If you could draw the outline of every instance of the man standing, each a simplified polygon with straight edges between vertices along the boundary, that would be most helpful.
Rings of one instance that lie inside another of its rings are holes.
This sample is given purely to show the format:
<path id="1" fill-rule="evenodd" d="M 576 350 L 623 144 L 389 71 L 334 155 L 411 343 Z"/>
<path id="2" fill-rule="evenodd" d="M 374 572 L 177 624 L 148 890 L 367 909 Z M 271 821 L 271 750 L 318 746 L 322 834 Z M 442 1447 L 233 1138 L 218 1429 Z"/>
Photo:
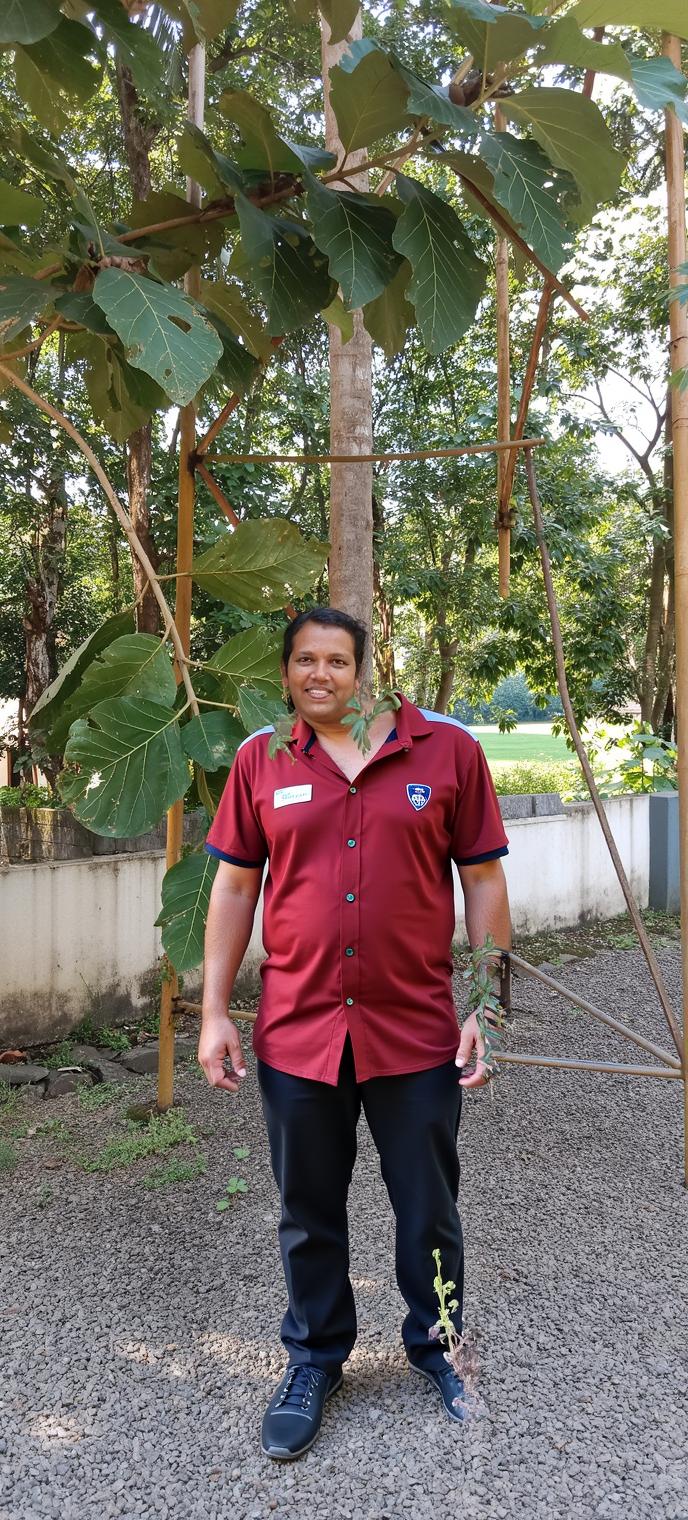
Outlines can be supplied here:
<path id="1" fill-rule="evenodd" d="M 462 1385 L 428 1333 L 437 1318 L 432 1250 L 440 1248 L 444 1275 L 456 1283 L 455 1323 L 460 1331 L 464 1249 L 457 1207 L 459 1169 L 456 1145 L 463 1087 L 480 1087 L 489 1077 L 475 1014 L 465 1021 L 459 1040 L 451 983 L 454 909 L 451 861 L 459 867 L 470 944 L 481 945 L 489 933 L 501 949 L 510 944 L 509 910 L 501 861 L 507 842 L 491 778 L 479 744 L 460 723 L 402 700 L 400 709 L 374 719 L 365 756 L 341 722 L 358 690 L 366 633 L 361 624 L 332 608 L 300 614 L 285 631 L 282 675 L 297 716 L 288 750 L 268 758 L 269 728 L 240 745 L 206 847 L 221 860 L 211 896 L 207 925 L 203 1017 L 198 1056 L 210 1084 L 235 1094 L 246 1074 L 238 1032 L 227 1011 L 235 978 L 247 947 L 266 860 L 263 937 L 267 953 L 254 1041 L 262 1100 L 282 1209 L 279 1236 L 289 1301 L 281 1332 L 289 1364 L 263 1419 L 262 1450 L 275 1459 L 291 1460 L 309 1448 L 319 1432 L 324 1402 L 342 1383 L 342 1366 L 355 1342 L 356 1320 L 349 1270 L 347 1195 L 355 1160 L 357 1120 L 364 1108 L 396 1219 L 397 1283 L 409 1309 L 401 1331 L 409 1363 L 438 1389 L 448 1416 L 459 1420 Z M 456 1072 L 476 1054 L 475 1070 L 460 1080 Z"/>

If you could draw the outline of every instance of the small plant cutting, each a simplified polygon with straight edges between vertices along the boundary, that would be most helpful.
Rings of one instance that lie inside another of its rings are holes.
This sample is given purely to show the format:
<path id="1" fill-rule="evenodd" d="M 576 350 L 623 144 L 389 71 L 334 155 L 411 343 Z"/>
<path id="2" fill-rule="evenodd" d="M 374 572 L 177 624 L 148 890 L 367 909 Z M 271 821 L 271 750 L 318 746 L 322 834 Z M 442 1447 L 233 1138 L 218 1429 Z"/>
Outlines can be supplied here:
<path id="1" fill-rule="evenodd" d="M 224 1189 L 225 1196 L 216 1202 L 216 1210 L 223 1213 L 232 1206 L 238 1196 L 248 1191 L 248 1183 L 244 1178 L 237 1176 L 231 1176 Z M 234 1147 L 234 1156 L 239 1162 L 249 1158 L 250 1149 L 246 1146 Z"/>
<path id="2" fill-rule="evenodd" d="M 489 934 L 482 944 L 472 949 L 469 954 L 467 967 L 462 973 L 462 979 L 469 983 L 467 1014 L 476 1013 L 479 1032 L 484 1045 L 484 1053 L 480 1058 L 491 1080 L 497 1071 L 496 1051 L 504 1032 L 513 1026 L 495 990 L 493 979 L 493 963 L 500 961 L 502 954 Z"/>
<path id="3" fill-rule="evenodd" d="M 452 1280 L 444 1282 L 442 1276 L 441 1251 L 437 1248 L 432 1252 L 437 1269 L 434 1285 L 439 1307 L 438 1321 L 429 1332 L 430 1339 L 438 1340 L 446 1346 L 443 1356 L 463 1385 L 463 1396 L 458 1396 L 454 1403 L 456 1408 L 461 1410 L 463 1419 L 477 1418 L 483 1412 L 477 1389 L 479 1362 L 474 1336 L 470 1330 L 458 1331 L 451 1316 L 458 1307 L 458 1300 L 451 1296 L 456 1286 Z"/>

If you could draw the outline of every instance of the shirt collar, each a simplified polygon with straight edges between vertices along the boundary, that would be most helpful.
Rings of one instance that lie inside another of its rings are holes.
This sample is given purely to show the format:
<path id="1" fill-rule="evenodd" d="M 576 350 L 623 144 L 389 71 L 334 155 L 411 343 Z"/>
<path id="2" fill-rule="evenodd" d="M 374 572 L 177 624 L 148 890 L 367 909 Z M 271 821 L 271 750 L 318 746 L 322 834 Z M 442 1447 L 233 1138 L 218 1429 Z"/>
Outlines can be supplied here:
<path id="1" fill-rule="evenodd" d="M 424 737 L 431 732 L 431 725 L 417 706 L 408 700 L 401 692 L 396 692 L 401 702 L 401 707 L 394 712 L 390 712 L 390 722 L 396 730 L 396 736 L 402 747 L 408 748 L 415 739 Z M 299 751 L 309 753 L 314 739 L 314 729 L 299 716 L 295 722 L 289 743 L 294 745 Z"/>

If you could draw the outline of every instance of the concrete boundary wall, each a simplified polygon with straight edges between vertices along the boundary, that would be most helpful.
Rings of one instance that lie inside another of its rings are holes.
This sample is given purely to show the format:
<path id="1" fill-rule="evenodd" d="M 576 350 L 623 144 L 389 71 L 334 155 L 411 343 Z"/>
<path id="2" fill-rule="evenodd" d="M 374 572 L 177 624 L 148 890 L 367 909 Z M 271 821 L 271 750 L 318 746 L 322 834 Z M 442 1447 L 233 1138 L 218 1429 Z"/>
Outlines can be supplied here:
<path id="1" fill-rule="evenodd" d="M 165 864 L 162 851 L 136 853 L 0 867 L 0 1046 L 62 1037 L 88 1013 L 98 1023 L 114 1023 L 142 1008 L 156 994 L 161 932 L 154 927 Z M 588 919 L 611 917 L 623 911 L 624 903 L 592 805 L 585 802 L 555 814 L 506 819 L 511 851 L 505 863 L 516 935 L 569 925 Z M 649 798 L 627 797 L 609 801 L 607 810 L 614 835 L 640 905 L 647 906 L 649 879 Z M 244 966 L 243 987 L 255 982 L 262 954 L 259 914 Z M 457 877 L 457 939 L 464 939 L 461 895 Z M 194 972 L 185 978 L 185 992 L 197 991 L 200 979 Z"/>

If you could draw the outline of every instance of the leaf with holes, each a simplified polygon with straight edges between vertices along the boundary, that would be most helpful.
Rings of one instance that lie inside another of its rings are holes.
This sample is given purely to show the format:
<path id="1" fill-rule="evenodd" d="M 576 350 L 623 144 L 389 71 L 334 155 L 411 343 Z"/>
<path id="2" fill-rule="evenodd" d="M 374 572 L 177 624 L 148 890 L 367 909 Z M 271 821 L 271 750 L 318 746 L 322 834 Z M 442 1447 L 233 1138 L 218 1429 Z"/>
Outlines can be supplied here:
<path id="1" fill-rule="evenodd" d="M 507 211 L 523 237 L 548 267 L 555 272 L 570 252 L 574 231 L 565 225 L 565 216 L 560 207 L 555 188 L 550 188 L 554 176 L 551 165 L 537 143 L 518 139 L 511 134 L 499 132 L 483 136 L 482 156 L 494 173 L 494 197 Z"/>
<path id="2" fill-rule="evenodd" d="M 476 256 L 463 224 L 450 206 L 421 184 L 402 175 L 397 175 L 397 188 L 405 209 L 396 226 L 393 241 L 398 252 L 407 258 L 414 271 L 408 290 L 427 349 L 432 354 L 439 354 L 458 340 L 471 325 L 484 288 L 487 268 Z"/>
<path id="3" fill-rule="evenodd" d="M 154 377 L 171 401 L 183 406 L 190 402 L 215 368 L 222 354 L 222 347 L 219 337 L 209 322 L 190 301 L 172 287 L 159 284 L 148 278 L 119 269 L 111 268 L 100 271 L 93 288 L 93 297 L 124 344 L 127 362 Z"/>
<path id="4" fill-rule="evenodd" d="M 62 19 L 60 12 L 60 0 L 4 0 L 0 12 L 0 45 L 31 44 L 47 36 L 57 29 Z"/>
<path id="5" fill-rule="evenodd" d="M 408 89 L 384 51 L 368 40 L 351 44 L 337 66 L 330 70 L 331 103 L 336 119 L 340 138 L 346 152 L 365 146 L 398 130 L 406 122 Z"/>
<path id="6" fill-rule="evenodd" d="M 366 306 L 363 312 L 364 325 L 374 342 L 382 348 L 387 358 L 391 358 L 403 350 L 407 330 L 415 324 L 415 312 L 405 295 L 412 273 L 411 265 L 404 259 L 395 277 L 377 299 Z"/>
<path id="7" fill-rule="evenodd" d="M 241 242 L 249 264 L 249 276 L 268 308 L 268 333 L 272 335 L 285 334 L 309 323 L 314 313 L 329 304 L 337 289 L 328 272 L 326 258 L 318 249 L 303 224 L 267 215 L 239 194 L 235 200 L 241 228 Z"/>
<path id="8" fill-rule="evenodd" d="M 39 224 L 45 213 L 45 204 L 37 197 L 11 185 L 5 180 L 0 179 L 0 226 L 8 227 L 21 226 L 33 228 Z"/>
<path id="9" fill-rule="evenodd" d="M 203 713 L 192 718 L 182 729 L 182 745 L 188 757 L 202 767 L 204 771 L 213 772 L 230 765 L 239 746 L 246 737 L 246 730 L 227 712 L 217 711 L 210 713 Z"/>
<path id="10" fill-rule="evenodd" d="M 323 187 L 307 173 L 307 208 L 311 218 L 315 244 L 327 256 L 330 273 L 340 286 L 345 300 L 351 309 L 356 309 L 375 299 L 390 282 L 402 262 L 392 245 L 392 236 L 396 223 L 396 216 L 378 200 L 352 192 L 340 193 Z"/>
<path id="11" fill-rule="evenodd" d="M 135 837 L 151 829 L 171 806 L 185 794 L 192 777 L 182 749 L 177 714 L 165 706 L 138 698 L 125 697 L 101 703 L 85 719 L 79 718 L 72 726 L 65 751 L 65 768 L 58 781 L 63 801 L 72 808 L 77 819 L 96 833 L 108 837 Z"/>
<path id="12" fill-rule="evenodd" d="M 281 688 L 280 667 L 280 654 L 281 638 L 265 628 L 256 625 L 233 636 L 213 655 L 209 663 L 211 669 L 222 677 L 222 689 L 228 702 L 236 704 L 239 686 L 246 682 L 269 693 L 278 694 Z"/>
<path id="13" fill-rule="evenodd" d="M 289 521 L 275 518 L 242 522 L 233 532 L 225 534 L 192 563 L 191 574 L 195 583 L 220 600 L 250 611 L 267 611 L 281 608 L 291 599 L 302 595 L 311 588 L 322 570 L 329 551 L 329 544 L 304 539 L 297 527 Z"/>
<path id="14" fill-rule="evenodd" d="M 40 281 L 22 276 L 0 273 L 0 342 L 5 344 L 13 337 L 35 321 L 52 302 L 57 292 L 56 288 L 46 281 Z"/>
<path id="15" fill-rule="evenodd" d="M 133 616 L 131 611 L 124 611 L 109 618 L 84 641 L 65 663 L 52 683 L 42 694 L 34 706 L 29 719 L 29 729 L 33 745 L 49 753 L 59 753 L 63 749 L 71 722 L 78 714 L 69 715 L 69 705 L 80 685 L 86 671 L 97 656 L 119 637 L 133 631 Z"/>
<path id="16" fill-rule="evenodd" d="M 132 633 L 120 637 L 111 643 L 89 666 L 80 687 L 72 699 L 72 709 L 78 703 L 78 711 L 73 711 L 73 718 L 80 716 L 98 703 L 123 695 L 141 697 L 170 707 L 174 705 L 177 692 L 177 686 L 167 645 L 156 634 Z"/>
<path id="17" fill-rule="evenodd" d="M 618 188 L 624 164 L 624 156 L 613 146 L 613 140 L 600 111 L 593 101 L 572 90 L 544 87 L 525 89 L 501 102 L 504 114 L 522 126 L 529 125 L 534 135 L 554 165 L 570 171 L 580 192 L 582 215 L 591 216 L 597 205 L 613 198 Z"/>
<path id="18" fill-rule="evenodd" d="M 161 927 L 163 947 L 176 971 L 183 972 L 200 964 L 203 958 L 205 927 L 211 890 L 219 865 L 218 859 L 206 852 L 188 855 L 168 870 L 163 878 L 161 910 L 155 925 Z"/>

